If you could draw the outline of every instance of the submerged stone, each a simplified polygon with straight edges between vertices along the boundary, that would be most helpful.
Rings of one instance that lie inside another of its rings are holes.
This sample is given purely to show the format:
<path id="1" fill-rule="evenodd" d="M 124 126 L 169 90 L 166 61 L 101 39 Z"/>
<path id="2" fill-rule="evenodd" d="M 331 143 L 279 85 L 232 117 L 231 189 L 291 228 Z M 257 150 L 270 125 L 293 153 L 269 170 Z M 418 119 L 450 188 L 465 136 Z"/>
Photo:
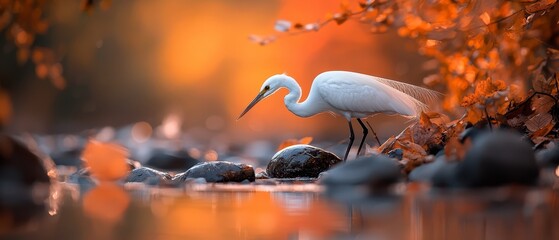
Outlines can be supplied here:
<path id="1" fill-rule="evenodd" d="M 341 162 L 341 159 L 332 153 L 316 147 L 308 145 L 295 145 L 288 147 L 281 150 L 274 155 L 268 165 L 266 171 L 269 176 L 275 178 L 286 178 L 309 177 L 315 178 L 319 176 L 320 173 L 329 169 L 333 166 Z"/>
<path id="2" fill-rule="evenodd" d="M 184 182 L 188 179 L 199 178 L 204 178 L 208 182 L 242 182 L 245 180 L 251 181 L 251 182 L 255 181 L 255 174 L 254 170 L 251 166 L 244 164 L 240 163 L 236 163 L 221 161 L 216 161 L 214 162 L 207 162 L 196 165 L 189 169 L 183 173 L 177 174 L 173 180 L 176 182 Z"/>

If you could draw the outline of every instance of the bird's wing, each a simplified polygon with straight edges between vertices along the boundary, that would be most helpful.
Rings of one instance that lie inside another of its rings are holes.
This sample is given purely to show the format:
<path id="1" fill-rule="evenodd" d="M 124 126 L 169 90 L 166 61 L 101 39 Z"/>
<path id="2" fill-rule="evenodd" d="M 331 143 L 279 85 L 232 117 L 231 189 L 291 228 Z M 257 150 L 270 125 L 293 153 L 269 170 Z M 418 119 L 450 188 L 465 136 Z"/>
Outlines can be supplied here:
<path id="1" fill-rule="evenodd" d="M 371 76 L 357 73 L 337 71 L 335 72 L 328 72 L 318 75 L 314 82 L 313 86 L 320 95 L 324 101 L 337 110 L 347 112 L 370 113 L 396 113 L 409 116 L 415 116 L 428 107 L 417 99 L 401 90 Z M 406 86 L 407 90 L 421 94 L 421 91 L 412 89 L 416 86 L 407 84 L 411 87 Z"/>
<path id="2" fill-rule="evenodd" d="M 442 93 L 421 87 L 405 83 L 378 77 L 371 76 L 365 75 L 383 84 L 387 85 L 400 91 L 424 103 L 429 104 L 436 103 L 442 95 Z"/>

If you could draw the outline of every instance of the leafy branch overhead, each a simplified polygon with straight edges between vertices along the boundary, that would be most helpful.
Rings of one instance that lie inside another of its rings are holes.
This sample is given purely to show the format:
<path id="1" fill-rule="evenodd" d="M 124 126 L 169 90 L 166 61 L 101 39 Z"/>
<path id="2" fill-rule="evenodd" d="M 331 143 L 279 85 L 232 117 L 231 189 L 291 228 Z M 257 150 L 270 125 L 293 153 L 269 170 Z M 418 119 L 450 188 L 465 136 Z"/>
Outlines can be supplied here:
<path id="1" fill-rule="evenodd" d="M 342 24 L 352 18 L 369 25 L 371 33 L 384 33 L 391 30 L 395 31 L 402 37 L 413 39 L 418 43 L 418 53 L 433 58 L 424 65 L 425 70 L 433 73 L 424 79 L 424 83 L 431 86 L 438 85 L 446 86 L 447 90 L 443 104 L 444 109 L 452 113 L 462 113 L 460 106 L 466 109 L 468 121 L 475 123 L 485 118 L 486 112 L 491 116 L 505 113 L 509 105 L 522 101 L 526 91 L 531 90 L 553 94 L 557 93 L 555 86 L 556 79 L 559 40 L 553 32 L 557 30 L 559 18 L 556 10 L 557 0 L 497 1 L 463 0 L 423 1 L 404 1 L 372 0 L 353 5 L 342 3 L 339 12 L 327 15 L 324 21 L 305 23 L 295 23 L 285 20 L 277 20 L 275 27 L 277 34 L 266 36 L 251 35 L 250 39 L 254 42 L 263 45 L 269 44 L 281 37 L 316 31 L 331 23 Z"/>

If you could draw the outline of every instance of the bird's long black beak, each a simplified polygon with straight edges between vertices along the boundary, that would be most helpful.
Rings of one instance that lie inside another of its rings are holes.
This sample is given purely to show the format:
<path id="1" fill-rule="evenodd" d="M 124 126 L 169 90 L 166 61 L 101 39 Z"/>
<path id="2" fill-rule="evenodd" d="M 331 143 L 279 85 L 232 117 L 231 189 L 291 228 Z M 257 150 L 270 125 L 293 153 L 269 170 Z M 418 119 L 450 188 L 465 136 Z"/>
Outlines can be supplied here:
<path id="1" fill-rule="evenodd" d="M 238 120 L 242 117 L 253 107 L 261 100 L 264 98 L 264 94 L 266 93 L 266 90 L 263 90 L 258 93 L 258 94 L 249 104 L 245 109 L 240 115 L 237 119 Z"/>

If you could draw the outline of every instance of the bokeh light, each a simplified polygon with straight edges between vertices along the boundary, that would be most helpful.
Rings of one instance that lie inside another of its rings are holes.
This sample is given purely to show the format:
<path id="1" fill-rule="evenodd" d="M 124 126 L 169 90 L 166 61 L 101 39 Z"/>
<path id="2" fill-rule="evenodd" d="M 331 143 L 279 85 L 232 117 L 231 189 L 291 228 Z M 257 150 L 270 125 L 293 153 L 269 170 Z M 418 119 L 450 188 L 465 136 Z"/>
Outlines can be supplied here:
<path id="1" fill-rule="evenodd" d="M 150 124 L 146 122 L 139 122 L 135 124 L 134 124 L 131 131 L 131 135 L 133 140 L 139 143 L 141 143 L 145 142 L 151 137 L 152 133 L 152 128 Z"/>

